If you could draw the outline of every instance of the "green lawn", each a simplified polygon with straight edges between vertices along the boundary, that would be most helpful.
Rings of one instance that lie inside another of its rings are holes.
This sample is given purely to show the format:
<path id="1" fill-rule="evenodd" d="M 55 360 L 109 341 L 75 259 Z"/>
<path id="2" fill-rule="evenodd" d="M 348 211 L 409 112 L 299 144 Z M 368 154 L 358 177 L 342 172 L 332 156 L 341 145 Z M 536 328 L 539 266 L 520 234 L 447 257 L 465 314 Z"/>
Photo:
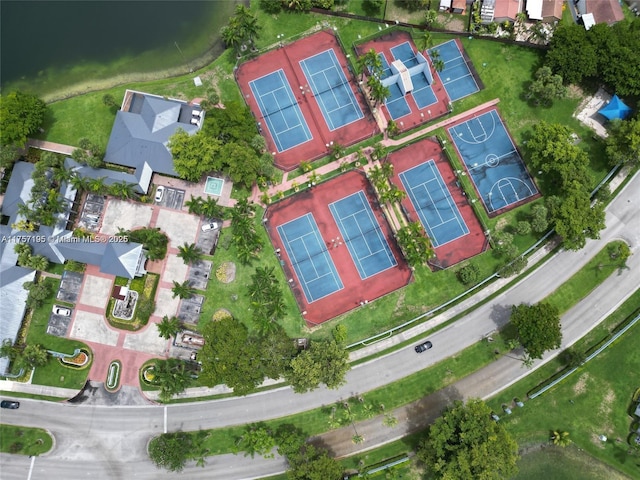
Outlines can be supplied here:
<path id="1" fill-rule="evenodd" d="M 36 456 L 48 452 L 53 447 L 53 439 L 44 429 L 0 424 L 0 452 L 24 455 L 29 456 Z"/>
<path id="2" fill-rule="evenodd" d="M 630 412 L 632 395 L 640 383 L 640 374 L 636 366 L 640 363 L 640 351 L 637 338 L 639 328 L 637 324 L 612 345 L 569 377 L 546 393 L 532 400 L 526 401 L 524 409 L 514 409 L 512 416 L 503 415 L 501 420 L 522 447 L 548 442 L 550 431 L 556 429 L 567 431 L 576 446 L 601 461 L 634 478 L 638 475 L 637 465 L 640 460 L 640 452 L 631 450 L 627 440 L 632 419 Z M 559 361 L 554 361 L 508 389 L 491 401 L 490 405 L 498 412 L 502 403 L 510 403 L 514 397 L 526 399 L 526 393 L 547 377 L 551 376 L 560 366 Z M 601 326 L 590 334 L 575 347 L 584 351 L 590 346 L 599 342 L 604 334 L 627 317 L 637 315 L 640 302 L 640 290 Z M 603 433 L 609 438 L 604 444 L 597 437 Z M 530 476 L 521 478 L 537 478 Z"/>
<path id="3" fill-rule="evenodd" d="M 46 331 L 53 304 L 56 303 L 55 297 L 60 280 L 52 278 L 41 279 L 51 286 L 52 293 L 40 308 L 33 310 L 26 339 L 26 344 L 39 344 L 47 349 L 63 353 L 72 354 L 77 348 L 83 348 L 92 351 L 87 345 L 79 341 L 59 337 L 47 334 Z M 48 385 L 66 388 L 79 389 L 84 385 L 90 368 L 90 364 L 80 370 L 63 366 L 57 359 L 51 358 L 46 365 L 35 369 L 32 381 L 35 384 Z"/>
<path id="4" fill-rule="evenodd" d="M 518 463 L 519 473 L 511 480 L 530 480 L 551 479 L 574 480 L 623 480 L 628 478 L 575 447 L 564 448 L 548 446 L 542 449 L 533 451 L 522 456 Z"/>

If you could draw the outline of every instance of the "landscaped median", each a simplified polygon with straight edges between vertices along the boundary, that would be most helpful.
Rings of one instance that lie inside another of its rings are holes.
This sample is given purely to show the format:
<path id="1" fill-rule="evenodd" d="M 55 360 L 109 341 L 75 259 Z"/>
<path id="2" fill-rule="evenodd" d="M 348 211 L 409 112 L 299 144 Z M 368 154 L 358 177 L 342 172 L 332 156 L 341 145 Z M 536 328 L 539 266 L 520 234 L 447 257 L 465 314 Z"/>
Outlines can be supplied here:
<path id="1" fill-rule="evenodd" d="M 299 414 L 260 423 L 273 431 L 283 424 L 290 424 L 302 426 L 305 435 L 309 437 L 321 434 L 329 429 L 347 426 L 352 422 L 379 417 L 381 429 L 394 424 L 394 409 L 407 405 L 445 387 L 495 361 L 497 351 L 499 355 L 509 352 L 508 335 L 498 333 L 493 336 L 493 342 L 480 342 L 459 353 L 455 356 L 401 380 L 342 402 Z M 612 242 L 603 249 L 586 265 L 567 282 L 549 297 L 563 314 L 618 269 L 624 267 L 626 257 L 618 252 L 624 252 L 626 245 L 622 242 Z M 212 456 L 237 451 L 237 439 L 243 435 L 246 427 L 238 426 L 222 429 L 210 430 L 204 439 L 205 447 Z M 202 435 L 202 433 L 194 432 L 190 435 Z"/>
<path id="2" fill-rule="evenodd" d="M 12 425 L 0 424 L 0 452 L 30 456 L 37 456 L 50 451 L 53 445 L 53 439 L 49 433 L 43 429 Z"/>

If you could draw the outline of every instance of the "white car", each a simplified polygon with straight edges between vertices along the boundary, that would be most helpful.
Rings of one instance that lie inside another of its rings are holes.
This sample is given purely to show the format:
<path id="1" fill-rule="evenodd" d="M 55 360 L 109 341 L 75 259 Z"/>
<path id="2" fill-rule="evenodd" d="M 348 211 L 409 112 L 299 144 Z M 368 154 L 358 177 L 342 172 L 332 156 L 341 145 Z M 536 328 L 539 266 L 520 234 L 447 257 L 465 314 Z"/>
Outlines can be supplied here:
<path id="1" fill-rule="evenodd" d="M 69 317 L 71 314 L 71 310 L 68 308 L 57 305 L 54 305 L 52 309 L 53 314 L 65 317 Z"/>
<path id="2" fill-rule="evenodd" d="M 158 203 L 162 201 L 164 195 L 165 189 L 165 187 L 163 186 L 158 186 L 156 190 L 155 197 L 155 203 L 156 201 Z"/>
<path id="3" fill-rule="evenodd" d="M 204 232 L 212 230 L 215 230 L 219 228 L 219 224 L 216 222 L 210 222 L 202 225 L 201 230 Z"/>

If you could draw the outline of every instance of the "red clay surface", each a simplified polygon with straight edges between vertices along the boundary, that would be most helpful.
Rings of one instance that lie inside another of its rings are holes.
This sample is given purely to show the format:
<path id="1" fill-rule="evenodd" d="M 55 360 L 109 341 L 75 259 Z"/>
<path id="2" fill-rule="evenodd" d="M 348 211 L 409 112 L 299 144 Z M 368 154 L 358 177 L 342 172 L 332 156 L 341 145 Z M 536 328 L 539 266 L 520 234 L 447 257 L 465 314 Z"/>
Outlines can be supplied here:
<path id="1" fill-rule="evenodd" d="M 437 140 L 433 138 L 423 140 L 389 154 L 388 159 L 394 166 L 394 174 L 391 181 L 404 191 L 399 174 L 428 160 L 433 159 L 439 172 L 459 210 L 462 217 L 468 228 L 469 233 L 439 247 L 435 248 L 436 258 L 428 263 L 433 268 L 446 268 L 483 252 L 488 246 L 482 227 L 466 197 L 456 183 L 457 179 L 453 170 Z M 413 204 L 408 197 L 401 202 L 411 221 L 420 221 Z"/>
<path id="2" fill-rule="evenodd" d="M 309 326 L 313 326 L 345 313 L 360 306 L 360 302 L 371 301 L 406 285 L 410 282 L 412 273 L 405 261 L 396 243 L 391 229 L 373 194 L 372 188 L 364 174 L 359 171 L 352 171 L 268 207 L 266 213 L 268 233 L 275 248 L 280 248 L 286 277 L 295 279 L 292 289 L 301 311 Z M 344 286 L 343 289 L 316 301 L 308 304 L 290 260 L 277 231 L 278 226 L 306 214 L 311 212 L 318 226 L 321 236 L 330 244 L 329 239 L 342 235 L 328 207 L 329 204 L 358 191 L 364 191 L 376 218 L 396 260 L 397 265 L 362 281 L 345 244 L 330 249 L 329 253 Z"/>
<path id="3" fill-rule="evenodd" d="M 535 184 L 535 180 L 528 170 L 527 166 L 524 162 L 524 158 L 518 148 L 513 136 L 511 134 L 506 123 L 495 106 L 487 106 L 486 108 L 471 112 L 466 116 L 457 119 L 457 121 L 447 126 L 446 130 L 450 143 L 454 148 L 459 158 L 461 157 L 456 145 L 453 141 L 449 132 L 449 129 L 465 122 L 477 116 L 479 116 L 493 110 L 497 111 L 504 127 L 513 144 L 517 149 L 524 167 L 531 178 L 531 181 Z M 511 204 L 501 209 L 488 212 L 484 206 L 485 210 L 490 218 L 493 218 L 506 212 L 542 197 L 539 187 L 536 185 L 538 193 L 522 200 Z M 482 198 L 482 194 L 478 191 L 474 182 L 471 182 L 478 198 Z M 460 161 L 468 174 L 468 169 L 464 161 Z"/>
<path id="4" fill-rule="evenodd" d="M 240 65 L 236 72 L 236 79 L 248 105 L 257 121 L 261 122 L 269 150 L 276 153 L 273 161 L 278 167 L 287 171 L 295 169 L 301 161 L 317 159 L 328 154 L 329 150 L 326 145 L 332 142 L 345 146 L 351 145 L 380 132 L 362 94 L 358 89 L 354 75 L 349 71 L 347 59 L 332 31 L 322 31 L 315 34 L 259 56 Z M 313 137 L 311 140 L 279 153 L 259 109 L 250 87 L 249 82 L 280 69 L 283 70 Z M 365 117 L 331 132 L 328 127 L 307 82 L 299 62 L 318 53 L 332 48 L 338 60 Z"/>
<path id="5" fill-rule="evenodd" d="M 425 52 L 421 52 L 425 57 L 429 63 L 434 80 L 433 90 L 437 99 L 437 103 L 419 109 L 410 93 L 404 96 L 411 110 L 411 113 L 395 120 L 400 132 L 409 130 L 421 124 L 448 114 L 449 110 L 450 100 L 432 65 L 430 58 Z M 401 31 L 391 31 L 356 47 L 357 56 L 361 56 L 371 49 L 373 49 L 378 53 L 384 53 L 389 64 L 394 58 L 391 53 L 391 48 L 408 41 L 415 53 L 418 50 L 412 39 L 411 35 L 407 32 Z M 393 120 L 384 104 L 382 110 L 387 120 Z"/>

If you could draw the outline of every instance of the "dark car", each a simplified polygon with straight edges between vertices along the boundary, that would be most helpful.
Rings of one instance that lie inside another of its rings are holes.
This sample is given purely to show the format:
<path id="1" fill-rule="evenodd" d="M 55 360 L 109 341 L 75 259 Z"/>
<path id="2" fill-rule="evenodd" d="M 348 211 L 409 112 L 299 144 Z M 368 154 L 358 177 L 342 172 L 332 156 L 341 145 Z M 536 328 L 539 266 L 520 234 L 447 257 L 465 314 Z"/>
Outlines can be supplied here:
<path id="1" fill-rule="evenodd" d="M 426 351 L 432 348 L 433 344 L 429 341 L 426 341 L 414 347 L 415 352 L 417 353 L 421 353 Z"/>
<path id="2" fill-rule="evenodd" d="M 4 400 L 0 402 L 0 408 L 9 409 L 18 409 L 20 405 L 20 402 L 16 401 Z"/>

